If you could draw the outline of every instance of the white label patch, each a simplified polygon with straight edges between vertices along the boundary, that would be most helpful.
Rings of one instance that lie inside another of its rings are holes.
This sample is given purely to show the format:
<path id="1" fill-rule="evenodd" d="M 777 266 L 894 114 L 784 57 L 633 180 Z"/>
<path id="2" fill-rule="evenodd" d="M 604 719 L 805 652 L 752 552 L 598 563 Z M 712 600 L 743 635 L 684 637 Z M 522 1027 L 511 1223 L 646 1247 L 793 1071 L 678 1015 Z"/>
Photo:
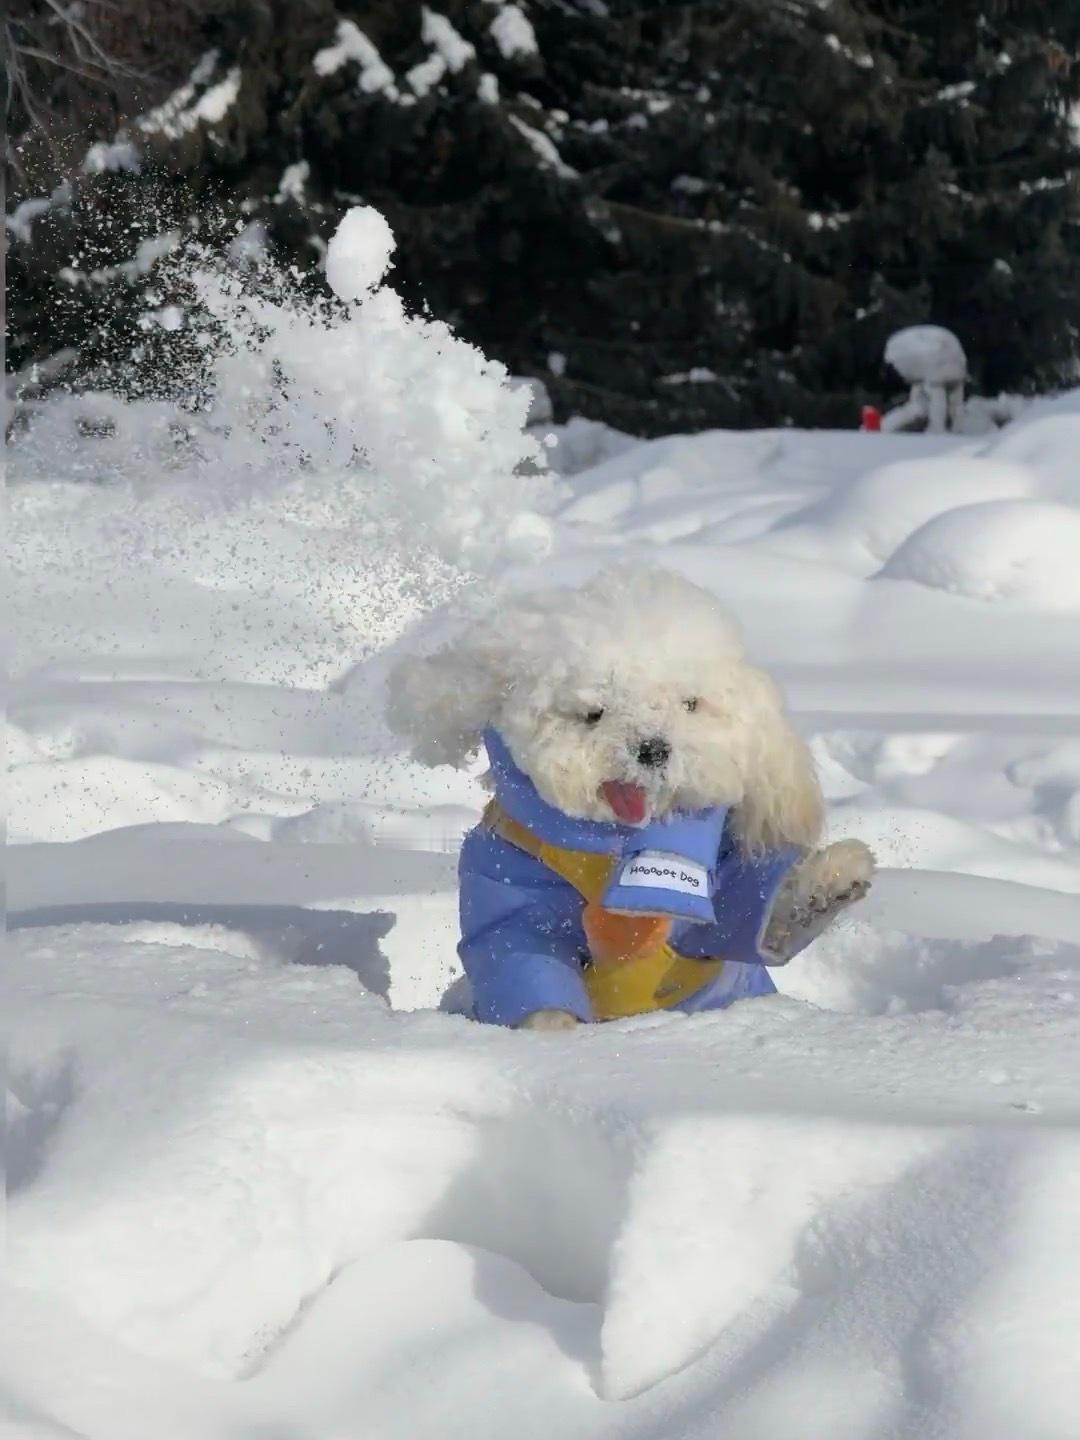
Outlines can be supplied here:
<path id="1" fill-rule="evenodd" d="M 693 861 L 660 852 L 645 851 L 636 856 L 623 868 L 619 883 L 624 886 L 658 888 L 685 894 L 708 895 L 708 873 L 705 867 Z"/>

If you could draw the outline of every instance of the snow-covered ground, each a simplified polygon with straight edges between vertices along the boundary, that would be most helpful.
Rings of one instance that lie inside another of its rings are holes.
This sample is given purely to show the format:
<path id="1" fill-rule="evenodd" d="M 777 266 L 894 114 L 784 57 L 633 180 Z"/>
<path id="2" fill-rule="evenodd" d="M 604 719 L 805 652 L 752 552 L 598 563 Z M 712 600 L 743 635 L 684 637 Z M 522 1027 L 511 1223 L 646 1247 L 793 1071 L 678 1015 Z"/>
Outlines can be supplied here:
<path id="1" fill-rule="evenodd" d="M 786 432 L 698 435 L 631 444 L 576 426 L 559 433 L 563 464 L 597 457 L 516 529 L 551 551 L 534 567 L 492 560 L 479 586 L 578 577 L 613 558 L 660 561 L 715 589 L 741 617 L 753 655 L 779 675 L 820 762 L 836 831 L 869 839 L 885 866 L 870 902 L 783 973 L 784 995 L 693 1018 L 667 1014 L 549 1037 L 485 1029 L 436 1008 L 455 973 L 454 849 L 482 802 L 474 778 L 412 768 L 396 753 L 379 717 L 386 654 L 464 581 L 454 560 L 401 549 L 401 514 L 430 493 L 399 494 L 394 544 L 337 473 L 302 468 L 287 487 L 213 491 L 205 472 L 115 480 L 56 472 L 30 442 L 10 497 L 22 616 L 14 637 L 10 884 L 9 1329 L 0 1356 L 10 1435 L 118 1440 L 444 1440 L 447 1436 L 747 1440 L 1077 1440 L 1080 1403 L 1080 496 L 1080 394 L 1043 406 L 990 440 Z M 98 450 L 125 445 L 123 413 Z M 431 424 L 457 424 L 445 397 Z"/>

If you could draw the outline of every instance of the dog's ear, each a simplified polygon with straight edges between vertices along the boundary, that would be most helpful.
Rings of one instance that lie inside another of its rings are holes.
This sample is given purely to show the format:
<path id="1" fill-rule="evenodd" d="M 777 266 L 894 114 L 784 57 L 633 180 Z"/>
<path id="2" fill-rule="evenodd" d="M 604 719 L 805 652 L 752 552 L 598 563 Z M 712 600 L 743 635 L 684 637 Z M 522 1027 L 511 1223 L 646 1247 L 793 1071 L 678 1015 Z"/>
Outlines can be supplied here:
<path id="1" fill-rule="evenodd" d="M 505 678 L 493 652 L 470 642 L 467 635 L 444 646 L 431 656 L 405 656 L 391 669 L 388 680 L 387 717 L 391 730 L 411 742 L 413 756 L 424 764 L 462 766 L 479 748 L 483 729 L 492 722 Z"/>
<path id="2" fill-rule="evenodd" d="M 742 691 L 750 707 L 744 736 L 745 752 L 743 757 L 744 797 L 732 816 L 737 838 L 745 853 L 758 854 L 789 845 L 811 850 L 820 842 L 824 821 L 824 803 L 816 770 L 808 746 L 794 729 L 784 709 L 782 697 L 772 679 L 747 665 L 742 672 Z"/>

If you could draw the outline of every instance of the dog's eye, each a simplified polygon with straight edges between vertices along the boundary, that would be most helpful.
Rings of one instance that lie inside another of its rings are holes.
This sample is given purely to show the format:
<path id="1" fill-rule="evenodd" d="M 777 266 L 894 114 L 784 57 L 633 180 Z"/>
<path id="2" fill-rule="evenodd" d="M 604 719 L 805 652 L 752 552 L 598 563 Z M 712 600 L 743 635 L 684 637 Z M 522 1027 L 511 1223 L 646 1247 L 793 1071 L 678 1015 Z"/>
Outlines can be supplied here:
<path id="1" fill-rule="evenodd" d="M 602 707 L 597 707 L 585 713 L 581 716 L 582 722 L 589 726 L 594 726 L 601 720 L 605 712 Z"/>
<path id="2" fill-rule="evenodd" d="M 683 704 L 684 707 L 688 712 L 693 713 L 697 710 L 699 702 L 695 696 L 690 698 L 684 699 Z"/>

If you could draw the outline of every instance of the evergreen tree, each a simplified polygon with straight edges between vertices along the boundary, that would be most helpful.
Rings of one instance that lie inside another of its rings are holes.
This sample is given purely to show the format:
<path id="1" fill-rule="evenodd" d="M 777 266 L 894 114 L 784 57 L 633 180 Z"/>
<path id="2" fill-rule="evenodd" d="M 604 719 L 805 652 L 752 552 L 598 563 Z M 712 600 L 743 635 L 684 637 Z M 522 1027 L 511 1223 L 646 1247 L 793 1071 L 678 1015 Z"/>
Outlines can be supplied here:
<path id="1" fill-rule="evenodd" d="M 1074 378 L 1080 345 L 1080 7 L 1072 0 L 930 4 L 909 0 L 709 0 L 693 5 L 584 0 L 367 0 L 224 0 L 202 13 L 185 60 L 195 76 L 167 113 L 126 120 L 142 168 L 84 173 L 32 223 L 32 240 L 13 242 L 14 363 L 72 345 L 99 371 L 128 348 L 154 275 L 110 272 L 131 255 L 131 237 L 186 230 L 188 216 L 210 206 L 228 226 L 259 227 L 300 266 L 311 270 L 343 209 L 362 199 L 386 212 L 399 238 L 395 284 L 519 373 L 544 377 L 561 413 L 586 413 L 640 434 L 721 424 L 854 424 L 861 403 L 891 388 L 880 361 L 889 332 L 924 320 L 952 327 L 969 351 L 976 387 L 1037 390 Z"/>

